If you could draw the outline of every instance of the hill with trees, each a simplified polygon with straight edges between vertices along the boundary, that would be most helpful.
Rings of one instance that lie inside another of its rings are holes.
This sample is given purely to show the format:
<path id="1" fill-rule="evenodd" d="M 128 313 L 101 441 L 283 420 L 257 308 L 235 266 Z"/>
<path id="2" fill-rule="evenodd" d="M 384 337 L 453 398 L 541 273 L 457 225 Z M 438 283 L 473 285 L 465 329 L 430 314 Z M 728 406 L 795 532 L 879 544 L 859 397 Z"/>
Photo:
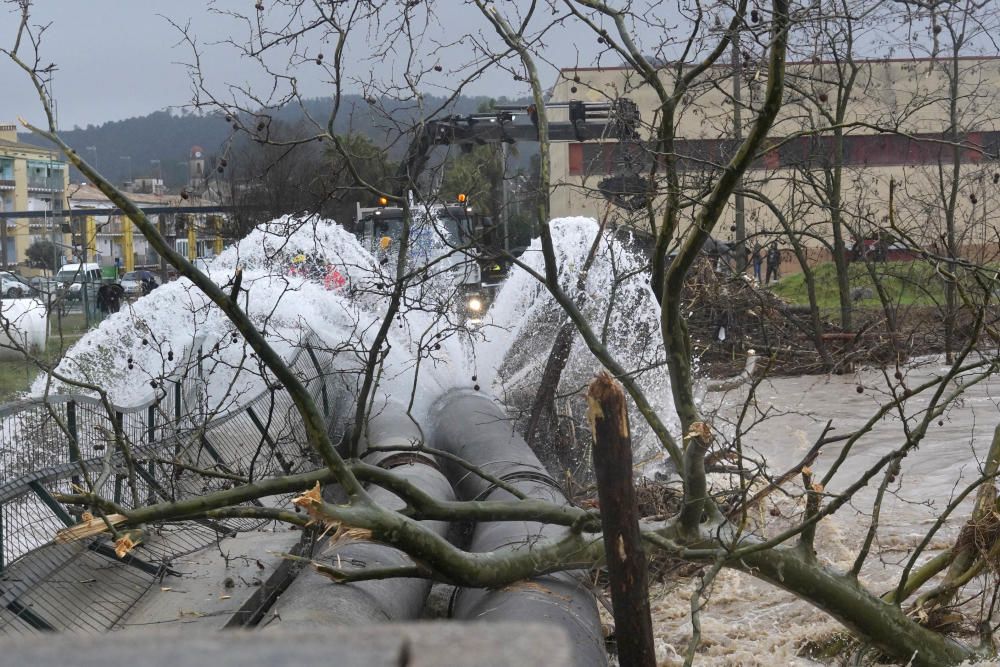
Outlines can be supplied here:
<path id="1" fill-rule="evenodd" d="M 159 110 L 144 116 L 63 130 L 61 134 L 68 144 L 112 181 L 120 183 L 131 178 L 162 177 L 168 188 L 177 188 L 186 183 L 190 147 L 202 146 L 207 155 L 221 154 L 234 131 L 221 114 Z M 342 112 L 338 115 L 334 126 L 337 133 L 365 136 L 378 146 L 385 146 L 390 140 L 389 123 L 405 124 L 415 119 L 420 111 L 415 105 L 386 101 L 378 101 L 379 118 L 371 113 L 372 104 L 360 95 L 344 95 Z M 286 125 L 294 125 L 304 120 L 307 114 L 313 118 L 325 118 L 329 111 L 329 98 L 305 99 L 301 109 L 289 107 L 261 112 Z M 420 102 L 423 110 L 441 109 L 441 113 L 469 114 L 491 103 L 491 98 L 460 96 L 447 105 L 444 97 L 425 95 Z M 407 146 L 398 141 L 388 148 L 390 157 L 399 158 Z M 19 141 L 45 146 L 45 139 L 28 134 L 20 134 Z M 524 147 L 520 153 L 525 164 L 535 150 Z M 498 103 L 526 102 L 526 99 L 499 98 Z M 70 178 L 75 182 L 83 180 L 78 171 L 72 168 Z"/>

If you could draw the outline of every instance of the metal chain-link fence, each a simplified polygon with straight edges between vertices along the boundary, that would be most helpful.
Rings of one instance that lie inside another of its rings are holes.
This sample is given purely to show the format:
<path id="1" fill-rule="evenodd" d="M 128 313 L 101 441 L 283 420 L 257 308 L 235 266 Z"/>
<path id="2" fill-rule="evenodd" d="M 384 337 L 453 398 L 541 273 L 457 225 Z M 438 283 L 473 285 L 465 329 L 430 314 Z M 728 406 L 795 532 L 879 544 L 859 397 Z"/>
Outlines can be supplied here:
<path id="1" fill-rule="evenodd" d="M 123 559 L 118 559 L 107 533 L 66 544 L 51 541 L 58 530 L 78 523 L 85 508 L 63 505 L 53 496 L 89 490 L 126 508 L 202 495 L 245 482 L 315 469 L 319 465 L 306 440 L 303 424 L 286 390 L 275 382 L 238 408 L 218 417 L 207 406 L 208 383 L 199 370 L 200 352 L 178 377 L 157 384 L 155 399 L 134 408 L 109 405 L 91 396 L 66 394 L 0 407 L 0 634 L 54 630 L 108 631 L 178 557 L 212 544 L 222 535 L 256 528 L 268 522 L 257 519 L 164 523 L 146 527 L 143 543 Z M 355 398 L 350 384 L 355 376 L 341 367 L 336 352 L 320 345 L 317 337 L 308 338 L 288 365 L 304 384 L 325 416 L 335 443 L 342 435 Z"/>

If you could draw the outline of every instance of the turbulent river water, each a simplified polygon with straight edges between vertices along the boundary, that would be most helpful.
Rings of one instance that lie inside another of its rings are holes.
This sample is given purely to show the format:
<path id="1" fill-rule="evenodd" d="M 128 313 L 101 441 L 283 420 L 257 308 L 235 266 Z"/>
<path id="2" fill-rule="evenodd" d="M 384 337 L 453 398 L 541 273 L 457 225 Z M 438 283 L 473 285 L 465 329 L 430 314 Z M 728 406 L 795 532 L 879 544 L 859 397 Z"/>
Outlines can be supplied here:
<path id="1" fill-rule="evenodd" d="M 922 444 L 903 461 L 902 474 L 891 484 L 883 504 L 876 544 L 862 571 L 861 581 L 878 594 L 893 588 L 905 563 L 949 501 L 979 474 L 979 462 L 985 455 L 1000 417 L 1000 378 L 968 386 L 959 401 L 940 418 L 935 418 Z M 820 663 L 798 655 L 806 642 L 821 642 L 843 629 L 820 611 L 782 591 L 745 574 L 724 570 L 710 593 L 702 618 L 703 643 L 701 665 L 814 665 Z M 889 386 L 901 384 L 890 372 L 888 379 L 879 371 L 865 370 L 853 375 L 788 377 L 765 380 L 756 391 L 757 417 L 768 416 L 744 435 L 745 444 L 777 473 L 802 460 L 830 419 L 834 435 L 862 428 L 889 398 Z M 872 505 L 881 476 L 877 476 L 848 506 L 820 524 L 816 544 L 819 558 L 834 568 L 849 570 L 870 524 Z M 679 664 L 690 635 L 689 613 L 693 582 L 689 580 L 653 590 L 653 610 L 660 659 Z M 876 461 L 905 440 L 903 424 L 897 415 L 888 415 L 874 424 L 870 432 L 858 441 L 826 490 L 835 494 L 854 481 Z M 947 371 L 942 359 L 921 359 L 902 370 L 905 386 L 915 387 Z M 931 542 L 931 548 L 919 563 L 952 543 L 972 504 L 967 501 L 953 513 L 952 518 Z M 721 396 L 710 396 L 718 425 L 737 418 L 746 397 L 746 389 Z M 824 448 L 812 468 L 821 478 L 841 452 L 840 444 Z M 788 517 L 801 508 L 796 502 L 778 497 L 761 508 L 763 512 L 780 511 Z M 907 413 L 920 418 L 928 400 L 917 397 L 908 402 Z M 978 609 L 979 599 L 969 602 L 970 611 Z M 798 475 L 790 484 L 802 485 Z"/>

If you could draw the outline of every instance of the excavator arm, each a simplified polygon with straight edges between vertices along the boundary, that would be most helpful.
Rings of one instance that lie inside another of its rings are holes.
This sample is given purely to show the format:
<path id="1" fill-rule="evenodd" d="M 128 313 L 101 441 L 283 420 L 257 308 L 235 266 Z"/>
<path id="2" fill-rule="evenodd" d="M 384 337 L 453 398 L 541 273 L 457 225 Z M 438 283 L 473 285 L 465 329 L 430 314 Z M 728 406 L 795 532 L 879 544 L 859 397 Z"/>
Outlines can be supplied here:
<path id="1" fill-rule="evenodd" d="M 456 145 L 466 152 L 480 145 L 512 144 L 521 141 L 538 141 L 538 118 L 533 105 L 507 105 L 497 107 L 493 112 L 467 115 L 452 115 L 426 121 L 418 127 L 417 133 L 397 171 L 393 194 L 400 197 L 412 189 L 435 147 Z M 627 98 L 619 98 L 610 103 L 591 103 L 576 101 L 548 104 L 547 108 L 568 108 L 568 121 L 548 122 L 548 138 L 553 142 L 615 140 L 621 145 L 637 143 L 638 139 L 639 112 L 635 103 Z M 616 171 L 629 171 L 627 164 L 618 165 L 616 160 Z M 611 180 L 633 177 L 626 173 L 618 173 Z"/>

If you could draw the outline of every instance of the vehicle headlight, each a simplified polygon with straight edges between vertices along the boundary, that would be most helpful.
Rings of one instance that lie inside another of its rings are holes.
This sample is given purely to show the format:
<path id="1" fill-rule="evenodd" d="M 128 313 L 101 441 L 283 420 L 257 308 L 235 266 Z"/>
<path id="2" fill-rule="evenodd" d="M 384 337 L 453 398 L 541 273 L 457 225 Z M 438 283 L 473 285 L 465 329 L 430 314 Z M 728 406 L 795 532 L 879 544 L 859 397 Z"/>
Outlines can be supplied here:
<path id="1" fill-rule="evenodd" d="M 471 296 L 467 301 L 467 309 L 472 312 L 476 313 L 481 312 L 483 307 L 483 303 L 481 299 L 477 296 Z"/>

